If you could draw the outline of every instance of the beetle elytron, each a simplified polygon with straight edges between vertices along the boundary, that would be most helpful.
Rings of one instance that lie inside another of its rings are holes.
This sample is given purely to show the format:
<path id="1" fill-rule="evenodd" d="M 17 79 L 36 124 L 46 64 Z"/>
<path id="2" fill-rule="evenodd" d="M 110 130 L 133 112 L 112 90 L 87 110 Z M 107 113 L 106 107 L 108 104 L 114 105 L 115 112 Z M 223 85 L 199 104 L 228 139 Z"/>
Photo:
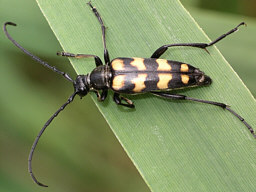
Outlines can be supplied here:
<path id="1" fill-rule="evenodd" d="M 238 26 L 245 25 L 244 21 L 233 29 L 222 35 L 215 40 L 209 43 L 189 43 L 171 44 L 163 45 L 154 52 L 150 58 L 116 58 L 110 61 L 105 38 L 105 27 L 101 17 L 95 7 L 93 7 L 90 1 L 88 4 L 97 18 L 101 26 L 104 51 L 104 56 L 105 66 L 98 56 L 89 54 L 75 54 L 64 52 L 58 52 L 57 55 L 78 58 L 95 58 L 96 67 L 92 72 L 85 75 L 78 75 L 74 81 L 67 73 L 61 71 L 45 62 L 25 49 L 12 38 L 7 31 L 6 26 L 11 25 L 16 26 L 16 24 L 11 22 L 6 22 L 4 25 L 4 31 L 6 35 L 13 44 L 35 60 L 46 67 L 58 73 L 68 80 L 72 82 L 74 87 L 74 92 L 69 98 L 66 103 L 61 106 L 51 117 L 45 124 L 34 141 L 30 152 L 28 161 L 29 171 L 32 178 L 38 185 L 48 187 L 36 179 L 32 171 L 32 159 L 34 150 L 42 134 L 52 121 L 68 104 L 72 102 L 75 96 L 78 95 L 82 98 L 90 91 L 95 92 L 99 101 L 104 101 L 107 96 L 108 89 L 112 89 L 114 93 L 113 99 L 116 104 L 131 108 L 135 107 L 132 101 L 120 95 L 121 94 L 151 93 L 154 95 L 169 99 L 187 100 L 214 105 L 227 110 L 237 117 L 249 130 L 256 139 L 256 136 L 251 126 L 239 115 L 228 106 L 226 104 L 217 102 L 198 99 L 178 94 L 173 94 L 167 91 L 179 88 L 193 87 L 197 86 L 210 85 L 212 81 L 210 77 L 205 75 L 202 71 L 188 64 L 176 61 L 161 59 L 158 58 L 170 47 L 181 46 L 197 47 L 206 50 L 206 48 L 213 45 L 234 32 L 238 30 Z"/>

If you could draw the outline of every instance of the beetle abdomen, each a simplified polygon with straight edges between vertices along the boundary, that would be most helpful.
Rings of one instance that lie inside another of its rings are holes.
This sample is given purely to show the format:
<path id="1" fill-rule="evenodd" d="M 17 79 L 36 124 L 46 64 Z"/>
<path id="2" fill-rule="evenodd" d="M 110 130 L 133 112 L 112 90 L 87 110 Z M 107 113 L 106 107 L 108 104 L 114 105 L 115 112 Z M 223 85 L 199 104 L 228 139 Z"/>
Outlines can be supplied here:
<path id="1" fill-rule="evenodd" d="M 184 63 L 162 59 L 148 58 L 117 58 L 113 60 L 112 59 L 110 67 L 112 72 L 112 76 L 111 87 L 115 92 L 124 93 L 139 93 L 152 91 L 163 90 L 169 90 L 178 88 L 195 86 L 200 85 L 204 79 L 204 73 L 192 66 Z M 201 82 L 198 81 L 201 80 Z"/>

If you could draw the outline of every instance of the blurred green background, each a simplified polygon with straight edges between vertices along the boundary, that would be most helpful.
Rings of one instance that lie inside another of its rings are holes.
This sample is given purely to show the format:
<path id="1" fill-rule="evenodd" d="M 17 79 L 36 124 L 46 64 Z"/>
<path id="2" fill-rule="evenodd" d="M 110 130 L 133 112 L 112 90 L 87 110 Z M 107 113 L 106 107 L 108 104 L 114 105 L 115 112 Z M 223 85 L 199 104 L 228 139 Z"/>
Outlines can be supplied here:
<path id="1" fill-rule="evenodd" d="M 43 136 L 35 153 L 34 162 L 34 170 L 38 179 L 50 185 L 47 191 L 107 191 L 150 191 L 130 161 L 89 96 L 81 100 L 77 99 L 56 119 Z M 1 113 L 0 118 L 0 191 L 10 192 L 15 191 L 45 191 L 45 188 L 41 188 L 33 183 L 27 171 L 27 157 L 32 143 L 39 130 L 45 122 L 66 100 L 73 91 L 72 86 L 57 75 L 42 67 L 15 47 L 5 38 L 4 34 L 0 31 L 0 60 L 1 65 L 0 74 L 1 80 L 0 109 Z M 223 1 L 217 0 L 213 1 L 207 0 L 182 0 L 183 4 L 211 39 L 215 38 L 243 20 L 248 24 L 248 28 L 243 28 L 232 38 L 228 38 L 217 46 L 253 94 L 256 95 L 255 81 L 256 63 L 256 22 L 254 9 L 256 6 L 256 2 L 248 0 L 231 0 Z M 62 50 L 34 0 L 17 1 L 13 0 L 0 0 L 0 23 L 2 24 L 6 21 L 12 21 L 18 24 L 18 28 L 9 27 L 9 31 L 14 38 L 26 48 L 51 64 L 56 66 L 64 71 L 68 71 L 72 76 L 76 76 L 67 59 L 56 56 L 56 51 Z"/>

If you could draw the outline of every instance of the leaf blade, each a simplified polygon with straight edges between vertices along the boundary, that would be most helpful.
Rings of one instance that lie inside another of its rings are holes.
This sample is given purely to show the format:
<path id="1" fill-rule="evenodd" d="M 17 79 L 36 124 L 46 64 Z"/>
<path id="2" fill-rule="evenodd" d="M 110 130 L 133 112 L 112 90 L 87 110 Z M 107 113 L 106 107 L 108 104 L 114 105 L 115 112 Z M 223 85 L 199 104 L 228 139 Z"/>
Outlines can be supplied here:
<path id="1" fill-rule="evenodd" d="M 120 142 L 149 186 L 152 191 L 167 191 L 171 189 L 175 191 L 195 190 L 206 190 L 210 191 L 220 186 L 219 190 L 231 191 L 248 190 L 255 187 L 253 183 L 246 185 L 245 178 L 255 177 L 252 159 L 256 155 L 251 155 L 250 151 L 254 151 L 254 144 L 248 139 L 250 135 L 246 136 L 246 128 L 236 119 L 229 114 L 211 106 L 185 102 L 171 102 L 146 95 L 134 96 L 137 109 L 132 111 L 117 107 L 109 97 L 104 104 L 96 103 L 105 118 Z M 95 4 L 108 27 L 107 36 L 107 44 L 112 56 L 133 56 L 148 57 L 157 47 L 170 42 L 178 43 L 185 42 L 205 42 L 209 41 L 191 17 L 177 1 L 159 3 L 142 1 L 136 3 L 132 1 L 126 2 L 116 1 L 103 2 L 96 1 Z M 212 47 L 210 56 L 199 50 L 176 49 L 163 55 L 163 58 L 172 58 L 196 65 L 212 76 L 214 83 L 211 87 L 194 89 L 181 91 L 194 97 L 213 99 L 229 103 L 235 111 L 243 112 L 251 124 L 255 125 L 253 118 L 255 111 L 255 100 L 220 54 L 217 49 Z M 100 37 L 99 25 L 90 10 L 86 8 L 84 1 L 61 3 L 57 1 L 45 1 L 37 0 L 40 6 L 53 30 L 65 51 L 80 53 L 93 53 L 102 56 L 102 45 Z M 78 73 L 83 74 L 90 71 L 94 65 L 92 61 L 88 65 L 80 61 L 72 59 L 71 62 Z M 243 169 L 235 170 L 236 162 L 242 161 L 238 156 L 243 150 L 245 159 L 248 164 L 243 165 Z M 244 175 L 243 183 L 239 183 L 239 175 L 241 171 Z M 240 95 L 243 99 L 237 98 L 237 89 Z M 226 130 L 232 127 L 232 133 Z M 249 106 L 246 109 L 238 106 Z M 209 126 L 214 130 L 206 130 Z M 189 172 L 183 172 L 184 167 Z M 213 182 L 208 181 L 209 176 Z M 210 62 L 206 66 L 205 61 Z M 226 152 L 231 156 L 225 156 Z M 180 52 L 185 53 L 180 56 Z M 240 147 L 239 143 L 244 143 Z M 200 148 L 202 144 L 205 148 Z M 231 152 L 237 150 L 235 154 Z M 237 158 L 233 161 L 233 156 Z M 234 179 L 229 177 L 234 175 Z M 227 176 L 225 180 L 222 176 Z M 250 173 L 246 176 L 245 172 Z M 240 138 L 242 133 L 244 137 Z M 58 18 L 60 14 L 62 18 Z"/>

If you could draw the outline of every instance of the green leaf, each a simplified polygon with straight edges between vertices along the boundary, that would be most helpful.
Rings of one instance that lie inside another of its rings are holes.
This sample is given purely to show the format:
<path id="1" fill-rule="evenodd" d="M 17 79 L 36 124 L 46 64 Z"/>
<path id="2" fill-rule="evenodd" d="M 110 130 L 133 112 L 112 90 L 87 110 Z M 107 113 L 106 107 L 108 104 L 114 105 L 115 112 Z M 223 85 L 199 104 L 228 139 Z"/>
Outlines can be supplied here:
<path id="1" fill-rule="evenodd" d="M 244 29 L 242 29 L 237 33 L 235 38 L 229 38 L 224 40 L 226 41 L 217 45 L 219 49 L 235 70 L 239 75 L 244 82 L 255 97 L 256 95 L 256 87 L 254 86 L 255 78 L 256 64 L 255 66 L 256 55 L 255 53 L 256 49 L 255 45 L 256 43 L 256 39 L 252 38 L 256 31 L 256 24 L 255 19 L 238 15 L 232 15 L 215 12 L 212 12 L 195 9 L 189 8 L 190 13 L 193 15 L 202 28 L 206 30 L 207 34 L 211 37 L 214 37 L 221 34 L 221 32 L 225 31 L 228 26 L 232 27 L 232 23 L 238 23 L 242 21 L 246 21 L 247 27 Z"/>
<path id="2" fill-rule="evenodd" d="M 136 109 L 132 110 L 117 106 L 112 100 L 112 92 L 104 103 L 97 103 L 94 94 L 92 95 L 96 104 L 123 147 L 152 191 L 253 191 L 256 185 L 253 179 L 256 175 L 255 159 L 256 155 L 256 145 L 255 141 L 247 129 L 236 117 L 220 108 L 203 104 L 183 101 L 170 101 L 154 97 L 148 94 L 143 95 L 129 96 L 135 103 Z M 149 57 L 155 49 L 164 44 L 190 42 L 206 42 L 210 41 L 186 10 L 182 6 L 179 1 L 136 1 L 114 0 L 102 1 L 98 0 L 91 3 L 98 9 L 107 27 L 107 45 L 112 59 L 116 57 Z M 194 48 L 173 48 L 166 52 L 161 58 L 183 61 L 200 68 L 213 79 L 213 84 L 208 87 L 178 91 L 191 97 L 209 100 L 220 101 L 231 105 L 233 109 L 243 116 L 252 126 L 256 128 L 256 105 L 255 100 L 239 78 L 216 48 L 211 46 L 209 54 L 202 50 Z M 64 50 L 73 53 L 82 53 L 95 54 L 103 58 L 103 52 L 100 27 L 97 20 L 84 0 L 75 1 L 37 0 L 44 15 Z M 78 74 L 87 74 L 95 67 L 93 60 L 70 59 L 71 63 Z M 239 23 L 231 23 L 224 33 Z M 235 34 L 228 38 L 237 38 Z"/>

